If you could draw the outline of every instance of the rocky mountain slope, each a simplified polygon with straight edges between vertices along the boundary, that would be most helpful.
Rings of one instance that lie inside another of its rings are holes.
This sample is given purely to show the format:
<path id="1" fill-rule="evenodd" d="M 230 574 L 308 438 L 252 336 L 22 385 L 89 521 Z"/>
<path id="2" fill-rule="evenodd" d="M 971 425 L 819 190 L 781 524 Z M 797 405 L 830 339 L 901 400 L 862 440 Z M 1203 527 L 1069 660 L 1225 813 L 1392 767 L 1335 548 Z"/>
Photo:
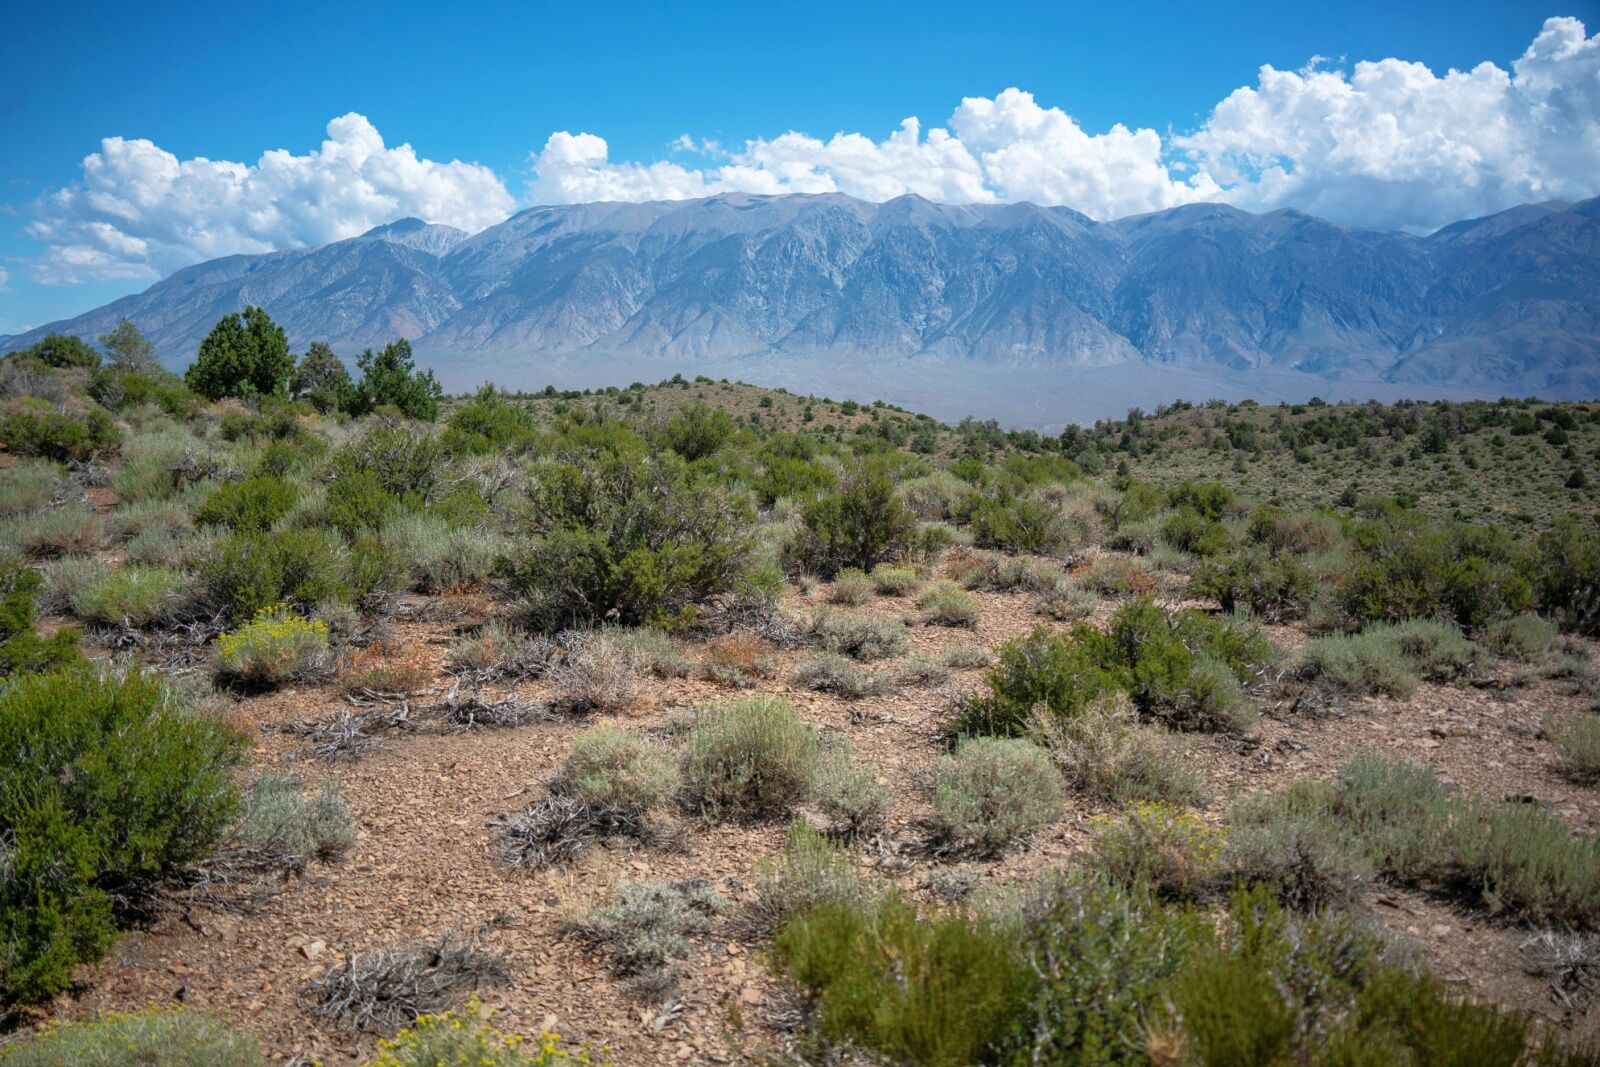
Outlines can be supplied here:
<path id="1" fill-rule="evenodd" d="M 762 358 L 802 377 L 807 357 L 871 367 L 911 358 L 921 367 L 951 366 L 963 383 L 985 367 L 1030 372 L 1057 382 L 1079 369 L 1157 365 L 1228 374 L 1235 382 L 1266 373 L 1564 397 L 1600 395 L 1600 200 L 1532 205 L 1453 225 L 1426 237 L 1342 228 L 1290 210 L 1256 215 L 1218 204 L 1192 205 L 1103 224 L 1061 207 L 941 205 L 910 196 L 875 205 L 840 195 L 763 197 L 731 195 L 688 201 L 534 207 L 476 235 L 407 219 L 322 248 L 220 259 L 182 270 L 146 290 L 84 315 L 0 342 L 0 347 L 23 347 L 50 330 L 96 335 L 127 315 L 176 363 L 186 361 L 217 317 L 246 304 L 261 304 L 286 327 L 295 346 L 324 339 L 344 353 L 403 335 L 433 359 L 491 354 L 503 366 L 550 357 L 657 357 L 693 361 Z"/>

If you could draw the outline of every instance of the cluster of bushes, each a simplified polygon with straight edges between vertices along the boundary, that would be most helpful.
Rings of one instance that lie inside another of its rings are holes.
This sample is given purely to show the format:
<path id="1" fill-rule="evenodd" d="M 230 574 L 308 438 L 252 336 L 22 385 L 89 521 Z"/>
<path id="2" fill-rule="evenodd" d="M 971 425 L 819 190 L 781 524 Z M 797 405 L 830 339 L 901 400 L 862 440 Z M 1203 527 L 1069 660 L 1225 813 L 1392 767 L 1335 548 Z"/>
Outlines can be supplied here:
<path id="1" fill-rule="evenodd" d="M 1146 597 L 1123 604 L 1105 632 L 1080 623 L 1064 634 L 1042 627 L 1002 648 L 999 662 L 988 674 L 985 691 L 968 700 L 953 725 L 957 732 L 1010 735 L 1024 734 L 1039 713 L 1068 720 L 1084 713 L 1091 705 L 1115 693 L 1127 693 L 1140 713 L 1203 729 L 1240 730 L 1254 724 L 1255 710 L 1244 690 L 1271 661 L 1274 650 L 1251 621 L 1235 616 L 1214 618 L 1193 610 L 1169 611 Z"/>
<path id="2" fill-rule="evenodd" d="M 922 911 L 891 893 L 874 903 L 824 903 L 790 920 L 775 937 L 774 958 L 813 1002 L 812 1025 L 825 1040 L 864 1048 L 890 1061 L 933 1065 L 1182 1063 L 1223 1067 L 1293 1063 L 1327 1065 L 1472 1063 L 1489 1067 L 1593 1063 L 1589 1055 L 1550 1039 L 1536 1042 L 1526 1017 L 1463 999 L 1415 971 L 1385 937 L 1360 921 L 1338 913 L 1294 914 L 1261 890 L 1236 893 L 1221 929 L 1184 906 L 1164 904 L 1141 889 L 1060 877 L 1039 883 L 1001 914 Z"/>

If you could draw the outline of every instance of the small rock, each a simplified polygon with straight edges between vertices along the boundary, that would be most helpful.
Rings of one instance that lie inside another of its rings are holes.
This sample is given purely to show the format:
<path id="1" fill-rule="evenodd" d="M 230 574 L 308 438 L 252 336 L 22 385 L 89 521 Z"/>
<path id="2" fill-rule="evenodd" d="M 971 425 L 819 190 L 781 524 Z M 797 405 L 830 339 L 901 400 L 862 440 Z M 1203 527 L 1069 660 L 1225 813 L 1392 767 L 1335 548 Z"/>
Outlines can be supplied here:
<path id="1" fill-rule="evenodd" d="M 324 941 L 317 939 L 304 944 L 300 948 L 301 954 L 308 960 L 316 960 L 326 952 L 326 945 Z"/>

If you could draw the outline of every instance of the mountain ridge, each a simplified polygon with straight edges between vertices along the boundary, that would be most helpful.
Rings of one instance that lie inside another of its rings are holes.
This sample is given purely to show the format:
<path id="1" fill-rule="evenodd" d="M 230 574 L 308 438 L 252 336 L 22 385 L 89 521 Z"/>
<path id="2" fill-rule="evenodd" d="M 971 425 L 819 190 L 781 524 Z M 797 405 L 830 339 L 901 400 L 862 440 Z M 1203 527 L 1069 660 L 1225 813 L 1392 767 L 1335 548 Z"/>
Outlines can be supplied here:
<path id="1" fill-rule="evenodd" d="M 48 331 L 101 334 L 126 314 L 172 363 L 188 359 L 218 316 L 257 303 L 284 325 L 295 348 L 322 339 L 344 353 L 401 336 L 439 358 L 495 352 L 507 359 L 580 358 L 586 353 L 692 361 L 815 358 L 1006 366 L 1058 377 L 1086 368 L 1143 364 L 1248 373 L 1267 369 L 1332 380 L 1359 379 L 1565 396 L 1600 395 L 1600 199 L 1524 205 L 1420 236 L 1342 227 L 1290 209 L 1257 215 L 1222 204 L 1196 204 L 1100 223 L 1071 209 L 1026 203 L 947 205 L 908 195 L 878 205 L 833 193 L 774 196 L 728 194 L 694 200 L 535 206 L 477 234 L 406 218 L 319 248 L 225 257 L 183 269 L 143 291 L 76 317 L 0 341 L 0 348 L 22 348 Z"/>

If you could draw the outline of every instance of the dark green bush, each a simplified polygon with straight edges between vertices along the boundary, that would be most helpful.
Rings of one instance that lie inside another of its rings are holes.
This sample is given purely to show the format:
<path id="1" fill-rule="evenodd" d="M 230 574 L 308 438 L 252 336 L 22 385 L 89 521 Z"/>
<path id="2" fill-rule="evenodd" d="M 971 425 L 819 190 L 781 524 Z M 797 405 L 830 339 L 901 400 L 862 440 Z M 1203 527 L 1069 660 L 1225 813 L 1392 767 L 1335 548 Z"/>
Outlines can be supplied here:
<path id="1" fill-rule="evenodd" d="M 326 414 L 348 409 L 354 400 L 354 387 L 346 366 L 324 342 L 312 342 L 300 359 L 289 381 L 289 393 L 295 399 L 310 403 L 317 411 Z"/>
<path id="2" fill-rule="evenodd" d="M 515 453 L 531 445 L 538 435 L 537 423 L 527 409 L 508 399 L 492 385 L 484 385 L 471 400 L 453 410 L 443 440 L 451 452 L 472 454 Z"/>
<path id="3" fill-rule="evenodd" d="M 336 477 L 345 477 L 362 471 L 376 478 L 385 491 L 415 507 L 426 505 L 439 493 L 448 456 L 440 437 L 397 422 L 380 418 L 374 421 L 363 435 L 332 457 L 331 469 Z"/>
<path id="4" fill-rule="evenodd" d="M 278 477 L 256 476 L 237 482 L 226 483 L 211 492 L 200 504 L 193 515 L 196 526 L 216 525 L 243 532 L 265 532 L 293 508 L 298 495 L 294 486 Z"/>
<path id="5" fill-rule="evenodd" d="M 186 418 L 193 414 L 200 401 L 199 397 L 185 385 L 180 377 L 154 367 L 142 370 L 113 368 L 101 369 L 91 377 L 87 392 L 95 401 L 110 410 L 122 411 L 152 403 L 174 418 Z"/>
<path id="6" fill-rule="evenodd" d="M 874 904 L 826 903 L 793 919 L 777 934 L 773 950 L 779 965 L 816 1002 L 816 1025 L 826 1037 L 854 1042 L 895 1062 L 938 1067 L 961 1067 L 989 1061 L 1026 1007 L 1035 984 L 1032 974 L 1014 949 L 1010 932 L 979 919 L 958 915 L 919 915 L 915 907 L 893 894 Z"/>
<path id="7" fill-rule="evenodd" d="M 803 529 L 793 549 L 800 565 L 827 578 L 847 566 L 869 571 L 879 563 L 894 559 L 909 547 L 915 530 L 915 520 L 898 495 L 888 462 L 881 458 L 870 458 L 859 461 L 844 473 L 837 487 L 802 508 Z"/>
<path id="8" fill-rule="evenodd" d="M 1194 570 L 1189 588 L 1193 595 L 1214 597 L 1225 612 L 1245 608 L 1269 622 L 1282 622 L 1303 616 L 1316 588 L 1315 577 L 1302 561 L 1291 555 L 1275 555 L 1251 546 L 1235 554 L 1205 560 Z"/>
<path id="9" fill-rule="evenodd" d="M 1047 627 L 1038 627 L 1025 637 L 1008 642 L 1001 648 L 998 662 L 987 674 L 983 691 L 966 701 L 952 727 L 958 734 L 987 734 L 1013 736 L 1024 734 L 1037 707 L 1063 719 L 1078 716 L 1098 700 L 1111 693 L 1126 690 L 1130 682 L 1125 671 L 1108 666 L 1103 650 L 1106 638 L 1096 630 L 1080 625 L 1067 634 L 1059 634 Z"/>
<path id="10" fill-rule="evenodd" d="M 113 448 L 119 443 L 121 435 L 109 413 L 97 405 L 91 405 L 80 414 L 58 413 L 43 401 L 25 400 L 10 403 L 0 410 L 0 445 L 19 456 L 36 456 L 60 461 L 83 460 Z"/>
<path id="11" fill-rule="evenodd" d="M 1223 554 L 1231 547 L 1231 538 L 1226 527 L 1219 521 L 1207 517 L 1191 507 L 1184 507 L 1166 521 L 1160 529 L 1163 542 L 1181 551 L 1204 557 L 1211 557 Z"/>
<path id="12" fill-rule="evenodd" d="M 1018 552 L 1045 554 L 1057 552 L 1070 535 L 1070 528 L 1064 516 L 1056 506 L 1048 501 L 1022 496 L 995 497 L 974 495 L 965 511 L 965 519 L 977 544 Z"/>
<path id="13" fill-rule="evenodd" d="M 62 629 L 48 639 L 38 636 L 35 619 L 35 603 L 43 581 L 38 573 L 13 560 L 0 561 L 0 677 L 50 671 L 82 662 L 78 630 L 71 628 Z"/>
<path id="14" fill-rule="evenodd" d="M 237 803 L 230 770 L 241 760 L 240 740 L 219 723 L 184 711 L 160 682 L 134 673 L 123 677 L 82 670 L 15 678 L 0 691 L 0 826 L 8 831 L 0 849 L 7 877 L 0 879 L 0 995 L 5 1001 L 46 999 L 67 986 L 76 963 L 98 959 L 110 947 L 119 918 L 137 910 L 160 882 L 206 854 L 227 829 Z"/>
<path id="15" fill-rule="evenodd" d="M 668 421 L 661 431 L 661 443 L 690 462 L 713 455 L 735 432 L 735 421 L 726 411 L 714 409 L 700 401 L 688 405 Z"/>
<path id="16" fill-rule="evenodd" d="M 283 329 L 271 320 L 263 309 L 251 306 L 243 311 L 229 314 L 220 319 L 201 344 L 195 361 L 185 372 L 185 383 L 195 392 L 209 400 L 231 397 L 257 397 L 283 394 L 295 365 Z"/>
<path id="17" fill-rule="evenodd" d="M 1120 667 L 1131 675 L 1130 694 L 1141 713 L 1164 714 L 1202 728 L 1232 729 L 1247 726 L 1254 720 L 1244 702 L 1241 687 L 1272 660 L 1272 648 L 1253 623 L 1234 617 L 1217 619 L 1192 610 L 1169 612 L 1147 597 L 1125 603 L 1112 618 L 1107 643 L 1102 646 L 1108 667 Z"/>
<path id="18" fill-rule="evenodd" d="M 512 588 L 523 597 L 531 622 L 550 630 L 610 621 L 674 627 L 687 624 L 707 600 L 732 591 L 749 567 L 753 543 L 749 533 L 751 516 L 747 505 L 709 483 L 691 478 L 681 458 L 668 454 L 636 459 L 603 454 L 578 462 L 551 461 L 540 467 L 531 496 L 531 515 L 526 539 L 511 551 L 508 572 Z"/>
<path id="19" fill-rule="evenodd" d="M 402 338 L 391 342 L 378 352 L 367 349 L 356 359 L 362 376 L 355 386 L 348 408 L 355 415 L 368 414 L 380 408 L 392 407 L 407 418 L 431 421 L 437 418 L 442 391 L 431 370 L 419 373 L 415 368 L 410 343 Z"/>
<path id="20" fill-rule="evenodd" d="M 1417 512 L 1398 512 L 1379 520 L 1360 523 L 1355 532 L 1355 551 L 1350 571 L 1338 594 L 1339 604 L 1351 618 L 1362 621 L 1399 621 L 1411 618 L 1443 617 L 1453 620 L 1467 630 L 1476 630 L 1497 617 L 1522 612 L 1533 606 L 1535 597 L 1525 554 L 1509 533 L 1458 523 L 1435 525 Z"/>
<path id="21" fill-rule="evenodd" d="M 338 544 L 338 539 L 327 531 L 290 529 L 270 533 L 238 533 L 215 545 L 198 563 L 198 578 L 213 604 L 239 623 L 278 603 L 288 603 L 307 611 L 322 603 L 349 600 L 358 593 L 351 580 L 350 566 Z"/>
<path id="22" fill-rule="evenodd" d="M 101 362 L 101 355 L 78 336 L 52 333 L 19 355 L 31 357 L 46 366 L 54 368 L 97 368 Z"/>
<path id="23" fill-rule="evenodd" d="M 1569 515 L 1561 518 L 1538 538 L 1534 568 L 1537 597 L 1540 609 L 1560 622 L 1564 629 L 1589 636 L 1600 634 L 1600 538 L 1592 529 L 1586 530 L 1577 518 Z"/>

